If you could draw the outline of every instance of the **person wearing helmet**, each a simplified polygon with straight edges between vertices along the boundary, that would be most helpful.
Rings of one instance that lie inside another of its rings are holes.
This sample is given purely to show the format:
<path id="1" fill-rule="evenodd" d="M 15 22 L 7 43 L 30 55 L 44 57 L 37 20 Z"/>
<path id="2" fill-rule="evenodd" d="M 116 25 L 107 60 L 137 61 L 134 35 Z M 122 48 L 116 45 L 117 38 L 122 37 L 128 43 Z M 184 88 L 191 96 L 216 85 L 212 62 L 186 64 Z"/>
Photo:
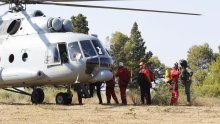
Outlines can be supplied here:
<path id="1" fill-rule="evenodd" d="M 190 68 L 187 63 L 187 61 L 182 59 L 181 61 L 180 59 L 180 64 L 182 68 L 181 71 L 181 73 L 180 78 L 182 83 L 183 83 L 185 90 L 185 92 L 187 100 L 187 105 L 191 105 L 191 101 L 190 88 L 192 82 L 192 78 L 193 72 Z"/>
<path id="2" fill-rule="evenodd" d="M 170 86 L 171 94 L 172 94 L 171 99 L 170 105 L 177 105 L 178 98 L 179 96 L 178 87 L 178 83 L 180 72 L 178 68 L 178 63 L 175 63 L 174 66 L 171 71 L 171 81 L 172 81 Z"/>
<path id="3" fill-rule="evenodd" d="M 123 105 L 127 105 L 126 92 L 127 87 L 131 77 L 131 72 L 126 68 L 125 68 L 123 63 L 121 62 L 119 62 L 119 67 L 115 75 L 115 77 L 118 77 L 119 79 L 119 83 L 118 81 L 119 85 L 120 91 L 122 103 Z"/>
<path id="4" fill-rule="evenodd" d="M 138 83 L 140 87 L 141 93 L 141 100 L 142 104 L 145 104 L 145 97 L 146 99 L 146 104 L 149 105 L 151 104 L 151 98 L 150 89 L 152 86 L 151 82 L 150 73 L 147 67 L 147 64 L 145 64 L 142 62 L 138 65 L 140 66 L 140 70 L 138 74 Z"/>

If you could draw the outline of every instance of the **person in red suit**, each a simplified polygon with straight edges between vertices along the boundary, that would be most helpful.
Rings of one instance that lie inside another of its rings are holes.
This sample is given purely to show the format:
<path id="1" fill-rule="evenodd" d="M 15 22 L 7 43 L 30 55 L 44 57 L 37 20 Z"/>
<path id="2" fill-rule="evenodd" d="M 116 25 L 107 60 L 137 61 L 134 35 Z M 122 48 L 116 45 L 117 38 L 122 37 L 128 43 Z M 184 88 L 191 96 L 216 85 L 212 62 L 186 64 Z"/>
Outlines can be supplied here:
<path id="1" fill-rule="evenodd" d="M 150 71 L 148 69 L 148 65 L 146 64 L 143 63 L 145 62 L 142 62 L 139 64 L 140 68 L 138 75 L 138 83 L 140 87 L 141 93 L 141 100 L 142 104 L 145 104 L 145 97 L 146 99 L 146 104 L 149 105 L 151 104 L 151 97 L 150 88 L 152 87 L 151 80 L 150 75 L 151 77 Z"/>
<path id="2" fill-rule="evenodd" d="M 109 101 L 111 101 L 111 97 L 114 99 L 116 104 L 119 104 L 117 97 L 115 93 L 115 89 L 114 91 L 115 85 L 115 79 L 113 75 L 113 78 L 111 80 L 107 81 L 106 82 L 106 92 L 107 104 L 108 104 L 112 103 Z"/>
<path id="3" fill-rule="evenodd" d="M 174 66 L 171 71 L 171 79 L 172 81 L 170 86 L 171 94 L 172 94 L 171 99 L 170 105 L 177 105 L 177 103 L 179 95 L 178 86 L 178 82 L 180 74 L 180 72 L 178 68 L 178 63 L 175 63 Z"/>
<path id="4" fill-rule="evenodd" d="M 119 67 L 115 75 L 115 76 L 119 78 L 119 85 L 121 97 L 122 103 L 123 105 L 127 105 L 126 92 L 127 87 L 131 77 L 131 72 L 126 68 L 125 68 L 123 63 L 121 62 L 119 62 Z"/>

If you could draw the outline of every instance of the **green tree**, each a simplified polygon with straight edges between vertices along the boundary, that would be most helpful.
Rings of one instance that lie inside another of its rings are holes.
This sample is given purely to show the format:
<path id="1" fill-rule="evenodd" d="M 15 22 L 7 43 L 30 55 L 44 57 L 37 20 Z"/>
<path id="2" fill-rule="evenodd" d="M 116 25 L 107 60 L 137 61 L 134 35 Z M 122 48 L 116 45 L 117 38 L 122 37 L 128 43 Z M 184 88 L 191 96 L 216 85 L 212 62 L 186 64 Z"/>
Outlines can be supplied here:
<path id="1" fill-rule="evenodd" d="M 129 40 L 126 44 L 125 47 L 125 51 L 127 55 L 127 57 L 126 55 L 128 61 L 127 62 L 127 63 L 132 71 L 133 75 L 133 77 L 132 77 L 134 81 L 136 81 L 139 67 L 140 60 L 143 58 L 144 58 L 145 54 L 146 47 L 144 46 L 145 44 L 144 40 L 142 38 L 141 33 L 138 29 L 138 26 L 136 22 L 133 25 L 132 29 L 131 30 L 131 34 Z"/>
<path id="2" fill-rule="evenodd" d="M 110 45 L 111 43 L 110 47 L 110 51 L 109 51 L 111 56 L 112 56 L 115 62 L 116 63 L 120 62 L 120 61 L 125 63 L 126 61 L 126 54 L 124 48 L 125 45 L 129 38 L 128 37 L 128 36 L 120 32 L 116 32 L 114 33 L 113 33 L 111 38 L 110 41 L 111 42 Z"/>
<path id="3" fill-rule="evenodd" d="M 206 42 L 205 44 L 201 45 L 195 45 L 190 48 L 188 52 L 187 59 L 190 66 L 194 71 L 196 71 L 200 69 L 208 69 L 209 66 L 213 59 L 213 51 Z"/>
<path id="4" fill-rule="evenodd" d="M 200 90 L 202 94 L 202 95 L 213 96 L 220 96 L 220 58 L 217 58 L 217 60 L 211 64 L 209 68 L 209 72 L 207 76 L 206 76 L 204 81 L 201 87 L 200 86 Z"/>
<path id="5" fill-rule="evenodd" d="M 208 72 L 205 70 L 200 70 L 196 71 L 193 75 L 193 83 L 197 85 L 198 85 L 202 84 L 206 77 Z"/>
<path id="6" fill-rule="evenodd" d="M 88 21 L 86 19 L 88 18 L 82 15 L 83 14 L 78 14 L 78 16 L 72 16 L 71 19 L 73 26 L 73 32 L 81 33 L 88 34 L 89 30 L 88 25 Z"/>

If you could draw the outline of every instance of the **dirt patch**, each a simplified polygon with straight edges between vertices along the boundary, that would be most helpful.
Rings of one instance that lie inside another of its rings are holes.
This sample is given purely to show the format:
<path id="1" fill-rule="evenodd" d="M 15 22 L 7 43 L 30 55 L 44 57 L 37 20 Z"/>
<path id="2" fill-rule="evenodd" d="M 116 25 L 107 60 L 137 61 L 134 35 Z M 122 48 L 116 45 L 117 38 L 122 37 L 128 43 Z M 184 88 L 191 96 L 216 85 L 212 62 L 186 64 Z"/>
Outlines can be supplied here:
<path id="1" fill-rule="evenodd" d="M 0 123 L 49 123 L 58 124 L 62 123 L 87 124 L 126 124 L 143 123 L 147 124 L 154 123 L 166 123 L 170 124 L 175 123 L 191 123 L 195 124 L 216 123 L 216 124 L 220 122 L 220 107 L 215 107 L 193 106 L 136 106 L 130 105 L 126 106 L 116 105 L 107 105 L 91 104 L 77 105 L 63 106 L 51 104 L 36 105 L 28 104 L 30 103 L 22 104 L 23 103 L 16 104 L 0 103 Z"/>

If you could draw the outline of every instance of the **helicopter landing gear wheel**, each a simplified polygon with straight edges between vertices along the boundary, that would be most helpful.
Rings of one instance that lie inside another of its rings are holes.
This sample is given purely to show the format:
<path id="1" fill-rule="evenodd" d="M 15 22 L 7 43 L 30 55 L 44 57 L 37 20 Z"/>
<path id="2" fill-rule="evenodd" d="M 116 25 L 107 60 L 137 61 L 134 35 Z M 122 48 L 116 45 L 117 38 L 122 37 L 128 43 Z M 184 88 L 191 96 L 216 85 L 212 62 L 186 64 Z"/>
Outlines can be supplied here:
<path id="1" fill-rule="evenodd" d="M 32 103 L 37 104 L 41 104 L 43 102 L 44 98 L 44 93 L 42 89 L 38 88 L 34 89 L 31 95 L 31 99 Z"/>
<path id="2" fill-rule="evenodd" d="M 57 94 L 56 97 L 56 104 L 63 105 L 68 105 L 72 103 L 72 95 L 68 93 L 61 93 L 61 92 Z"/>
<path id="3" fill-rule="evenodd" d="M 62 105 L 63 103 L 64 105 L 64 98 L 65 100 L 63 93 L 58 93 L 56 96 L 56 104 Z"/>

